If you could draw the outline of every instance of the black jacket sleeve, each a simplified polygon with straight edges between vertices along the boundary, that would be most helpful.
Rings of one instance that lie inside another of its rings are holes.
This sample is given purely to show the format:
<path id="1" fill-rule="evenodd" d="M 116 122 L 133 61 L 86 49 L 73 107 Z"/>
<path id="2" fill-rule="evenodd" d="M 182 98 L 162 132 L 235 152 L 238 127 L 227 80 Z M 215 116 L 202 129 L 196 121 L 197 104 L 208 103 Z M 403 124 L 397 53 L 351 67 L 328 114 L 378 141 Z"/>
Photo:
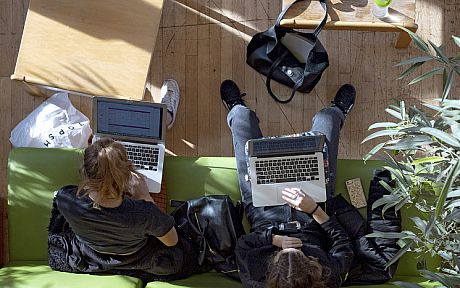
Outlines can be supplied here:
<path id="1" fill-rule="evenodd" d="M 329 281 L 329 287 L 340 287 L 344 280 L 345 276 L 348 272 L 352 264 L 354 255 L 352 243 L 350 239 L 344 229 L 333 215 L 329 220 L 321 225 L 321 226 L 328 236 L 331 241 L 331 247 L 328 254 L 329 262 L 330 262 L 329 267 L 331 269 L 331 273 Z"/>

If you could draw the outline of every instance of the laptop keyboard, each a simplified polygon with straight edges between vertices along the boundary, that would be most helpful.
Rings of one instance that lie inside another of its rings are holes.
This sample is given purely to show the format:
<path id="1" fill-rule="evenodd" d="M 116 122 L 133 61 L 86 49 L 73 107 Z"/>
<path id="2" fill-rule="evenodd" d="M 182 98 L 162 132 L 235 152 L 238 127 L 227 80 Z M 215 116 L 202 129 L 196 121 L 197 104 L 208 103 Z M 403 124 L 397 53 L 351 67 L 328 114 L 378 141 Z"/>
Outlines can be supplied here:
<path id="1" fill-rule="evenodd" d="M 158 148 L 154 147 L 142 146 L 138 146 L 134 145 L 124 144 L 128 154 L 128 158 L 135 167 L 139 169 L 157 171 L 158 164 L 159 150 Z"/>
<path id="2" fill-rule="evenodd" d="M 319 168 L 318 161 L 316 156 L 299 156 L 299 157 L 283 159 L 260 159 L 255 161 L 257 182 L 259 184 L 269 184 L 291 182 L 312 181 L 319 180 Z"/>

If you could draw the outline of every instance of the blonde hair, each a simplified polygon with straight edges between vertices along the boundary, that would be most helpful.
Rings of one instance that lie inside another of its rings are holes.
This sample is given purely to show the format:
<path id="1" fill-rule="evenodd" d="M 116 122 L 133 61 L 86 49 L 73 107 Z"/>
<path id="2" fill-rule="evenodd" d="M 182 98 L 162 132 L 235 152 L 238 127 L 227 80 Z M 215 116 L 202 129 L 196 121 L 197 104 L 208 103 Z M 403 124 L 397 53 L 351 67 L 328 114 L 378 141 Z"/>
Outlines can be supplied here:
<path id="1" fill-rule="evenodd" d="M 102 138 L 85 149 L 83 163 L 80 169 L 80 173 L 82 178 L 77 194 L 84 196 L 95 191 L 97 196 L 93 201 L 98 204 L 103 199 L 117 199 L 128 191 L 130 177 L 133 170 L 133 166 L 129 160 L 124 146 L 110 138 Z"/>
<path id="2" fill-rule="evenodd" d="M 295 249 L 285 249 L 287 250 L 282 250 L 275 254 L 268 266 L 267 277 L 267 287 L 272 288 L 299 288 L 303 287 L 320 288 L 328 288 L 327 282 L 330 275 L 330 269 L 321 265 L 315 258 L 305 255 L 302 251 Z"/>

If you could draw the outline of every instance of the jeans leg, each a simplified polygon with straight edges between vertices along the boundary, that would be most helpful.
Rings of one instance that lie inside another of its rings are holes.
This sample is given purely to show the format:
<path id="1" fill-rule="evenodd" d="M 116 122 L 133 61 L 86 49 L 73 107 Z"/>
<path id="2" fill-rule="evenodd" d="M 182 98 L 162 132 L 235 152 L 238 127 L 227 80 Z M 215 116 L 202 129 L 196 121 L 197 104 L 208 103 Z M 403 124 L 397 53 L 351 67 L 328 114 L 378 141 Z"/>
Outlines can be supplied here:
<path id="1" fill-rule="evenodd" d="M 311 131 L 319 132 L 325 135 L 327 143 L 328 151 L 329 176 L 329 180 L 326 188 L 327 190 L 327 197 L 328 199 L 334 196 L 335 192 L 335 186 L 338 151 L 339 140 L 340 130 L 345 117 L 343 113 L 339 108 L 335 107 L 329 107 L 323 109 L 317 113 L 314 117 Z"/>
<path id="2" fill-rule="evenodd" d="M 245 211 L 248 205 L 252 207 L 252 192 L 250 182 L 246 180 L 248 172 L 246 159 L 245 146 L 247 141 L 251 139 L 262 138 L 262 133 L 259 126 L 259 121 L 255 113 L 245 106 L 237 105 L 231 109 L 227 117 L 227 123 L 231 130 L 232 134 L 235 157 L 236 158 L 238 175 L 242 199 L 245 207 Z"/>

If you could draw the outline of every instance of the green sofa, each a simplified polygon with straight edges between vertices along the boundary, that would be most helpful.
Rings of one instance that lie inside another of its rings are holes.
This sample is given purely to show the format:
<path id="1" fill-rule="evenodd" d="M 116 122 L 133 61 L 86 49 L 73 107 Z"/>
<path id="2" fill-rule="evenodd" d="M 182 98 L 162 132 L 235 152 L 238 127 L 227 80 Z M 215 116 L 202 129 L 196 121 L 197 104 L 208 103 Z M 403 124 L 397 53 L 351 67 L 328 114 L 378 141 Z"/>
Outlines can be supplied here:
<path id="1" fill-rule="evenodd" d="M 52 204 L 53 192 L 67 184 L 76 184 L 79 180 L 78 169 L 82 159 L 82 150 L 27 148 L 15 148 L 10 152 L 8 164 L 8 227 L 9 264 L 0 269 L 0 287 L 7 288 L 29 287 L 38 288 L 65 287 L 69 288 L 136 287 L 210 287 L 242 287 L 240 283 L 214 271 L 169 283 L 152 282 L 146 284 L 135 278 L 122 276 L 101 276 L 81 274 L 75 274 L 53 271 L 47 266 L 47 227 Z M 165 180 L 168 199 L 183 200 L 211 194 L 229 194 L 233 200 L 239 199 L 239 191 L 237 179 L 235 159 L 230 157 L 203 157 L 199 158 L 179 157 L 167 157 L 165 165 Z M 340 160 L 338 165 L 337 192 L 348 198 L 344 182 L 348 179 L 360 177 L 367 192 L 373 169 L 381 163 L 370 161 L 365 164 L 360 160 Z M 393 280 L 401 280 L 416 283 L 425 282 L 416 271 L 416 261 L 414 255 L 406 254 L 399 263 L 397 275 Z M 409 225 L 408 216 L 415 211 L 403 210 L 403 225 Z M 374 287 L 394 287 L 391 283 Z"/>

